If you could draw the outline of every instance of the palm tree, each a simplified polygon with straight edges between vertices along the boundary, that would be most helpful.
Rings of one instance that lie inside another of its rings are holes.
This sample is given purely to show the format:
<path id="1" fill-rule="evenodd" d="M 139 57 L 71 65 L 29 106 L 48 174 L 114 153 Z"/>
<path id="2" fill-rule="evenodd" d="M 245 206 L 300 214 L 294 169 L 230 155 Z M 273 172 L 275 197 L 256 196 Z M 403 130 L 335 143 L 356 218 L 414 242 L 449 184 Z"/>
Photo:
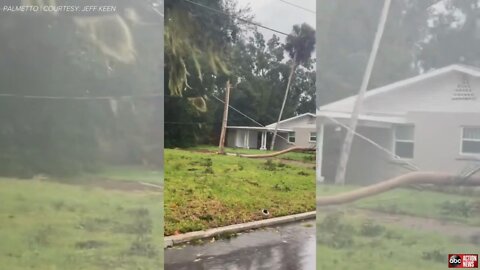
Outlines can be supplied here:
<path id="1" fill-rule="evenodd" d="M 391 3 L 391 0 L 385 0 L 372 48 L 367 64 L 367 66 L 362 81 L 359 92 L 356 99 L 352 114 L 351 113 L 350 125 L 343 144 L 335 178 L 335 183 L 337 184 L 344 185 L 347 166 L 356 129 L 361 108 L 370 79 L 373 68 L 385 27 Z"/>
<path id="2" fill-rule="evenodd" d="M 279 123 L 281 120 L 283 112 L 286 102 L 291 84 L 296 70 L 299 65 L 304 65 L 308 63 L 314 50 L 315 44 L 315 31 L 312 27 L 305 23 L 300 26 L 295 24 L 293 27 L 292 33 L 287 36 L 286 40 L 285 49 L 288 53 L 291 59 L 291 68 L 285 93 L 281 109 L 278 118 L 273 137 L 271 146 L 271 150 L 275 149 L 274 148 Z"/>

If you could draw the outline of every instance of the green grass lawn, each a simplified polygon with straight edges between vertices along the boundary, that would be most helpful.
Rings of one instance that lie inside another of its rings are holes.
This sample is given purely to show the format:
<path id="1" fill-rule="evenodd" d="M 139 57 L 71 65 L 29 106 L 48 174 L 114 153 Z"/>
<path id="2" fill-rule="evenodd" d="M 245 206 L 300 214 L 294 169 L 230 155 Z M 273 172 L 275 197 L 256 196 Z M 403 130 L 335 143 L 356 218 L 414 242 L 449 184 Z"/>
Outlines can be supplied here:
<path id="1" fill-rule="evenodd" d="M 480 247 L 467 244 L 462 244 L 446 236 L 425 232 L 415 232 L 390 225 L 386 226 L 352 216 L 346 217 L 331 214 L 326 216 L 317 216 L 318 223 L 317 228 L 317 269 L 360 270 L 393 270 L 416 269 L 428 270 L 447 269 L 447 258 L 449 253 L 479 253 Z"/>
<path id="2" fill-rule="evenodd" d="M 12 270 L 37 269 L 43 270 L 58 269 L 80 270 L 89 269 L 163 269 L 163 256 L 162 197 L 160 192 L 132 192 L 111 190 L 47 181 L 10 179 L 0 178 L 0 260 L 1 268 Z"/>
<path id="3" fill-rule="evenodd" d="M 113 180 L 129 181 L 138 182 L 143 182 L 154 183 L 158 184 L 163 182 L 163 172 L 157 170 L 147 169 L 141 166 L 113 166 L 102 169 L 99 173 L 92 175 L 95 177 L 101 177 Z"/>
<path id="4" fill-rule="evenodd" d="M 315 169 L 281 163 L 277 160 L 271 161 L 219 155 L 210 153 L 202 153 L 191 151 L 165 149 L 165 234 L 170 235 L 176 232 L 182 233 L 216 227 L 262 219 L 261 209 L 268 209 L 273 217 L 288 215 L 315 210 Z"/>
<path id="5" fill-rule="evenodd" d="M 410 189 L 396 189 L 382 194 L 355 202 L 352 206 L 383 212 L 395 214 L 402 214 L 423 217 L 454 221 L 475 226 L 480 226 L 480 198 L 473 196 L 468 196 L 429 191 L 421 191 Z M 353 186 L 347 186 L 321 185 L 317 187 L 317 195 L 322 196 L 340 193 L 358 188 Z"/>
<path id="6" fill-rule="evenodd" d="M 297 161 L 311 163 L 315 163 L 315 151 L 301 151 L 299 152 L 290 152 L 277 157 L 277 158 Z M 272 153 L 272 151 L 267 151 L 256 149 L 252 149 L 232 148 L 226 147 L 225 150 L 227 153 L 248 154 L 265 154 Z M 218 146 L 202 145 L 194 147 L 188 149 L 191 150 L 203 150 L 214 151 L 212 152 L 218 151 Z"/>

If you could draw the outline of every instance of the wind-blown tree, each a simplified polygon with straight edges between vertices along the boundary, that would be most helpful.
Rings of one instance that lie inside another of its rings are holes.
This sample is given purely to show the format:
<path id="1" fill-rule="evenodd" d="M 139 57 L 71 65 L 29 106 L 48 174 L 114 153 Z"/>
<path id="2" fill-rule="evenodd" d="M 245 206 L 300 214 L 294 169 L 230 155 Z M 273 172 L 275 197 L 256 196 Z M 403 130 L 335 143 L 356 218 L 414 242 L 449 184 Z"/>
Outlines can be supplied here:
<path id="1" fill-rule="evenodd" d="M 431 37 L 423 40 L 420 44 L 421 49 L 418 55 L 417 63 L 423 70 L 429 70 L 433 68 L 440 68 L 447 65 L 459 63 L 480 67 L 480 38 L 480 2 L 476 0 L 452 0 L 450 1 L 444 1 L 445 12 L 433 12 L 431 7 L 430 26 L 427 33 Z"/>
<path id="2" fill-rule="evenodd" d="M 236 64 L 230 66 L 230 73 L 228 77 L 234 85 L 231 92 L 230 104 L 262 125 L 270 124 L 276 121 L 276 115 L 282 103 L 284 91 L 290 70 L 290 65 L 284 60 L 286 56 L 283 42 L 276 36 L 266 41 L 260 32 L 254 32 L 253 34 L 239 39 L 231 48 L 229 52 L 229 62 Z M 208 112 L 200 112 L 188 103 L 185 98 L 171 96 L 165 104 L 166 122 L 166 146 L 184 147 L 197 144 L 208 143 L 217 143 L 220 131 L 223 111 L 223 104 L 212 97 L 224 98 L 225 92 L 225 83 L 227 76 L 217 76 L 213 78 L 211 74 L 205 72 L 203 83 L 195 76 L 190 76 L 189 85 L 194 89 L 202 86 L 212 90 L 210 98 L 206 99 L 208 106 Z M 311 64 L 297 68 L 289 93 L 288 100 L 284 110 L 285 117 L 290 117 L 302 112 L 314 112 L 315 80 L 313 65 L 313 60 Z M 228 121 L 229 125 L 258 125 L 251 120 L 231 109 Z M 187 89 L 185 95 L 188 95 L 191 89 Z"/>
<path id="3" fill-rule="evenodd" d="M 320 59 L 317 63 L 318 99 L 317 105 L 323 105 L 354 94 L 358 91 L 366 65 L 376 27 L 382 6 L 383 0 L 355 1 L 319 0 L 317 4 L 319 8 L 317 16 L 318 22 L 318 54 Z M 419 41 L 424 40 L 428 34 L 427 21 L 430 16 L 429 7 L 441 0 L 426 0 L 422 1 L 408 0 L 399 0 L 393 2 L 383 38 L 368 89 L 372 89 L 381 86 L 416 75 L 419 71 L 415 64 L 419 48 Z"/>
<path id="4" fill-rule="evenodd" d="M 165 62 L 167 69 L 169 93 L 173 96 L 183 96 L 189 89 L 197 90 L 198 98 L 192 104 L 203 112 L 204 100 L 201 90 L 195 89 L 189 84 L 189 80 L 193 75 L 201 82 L 211 74 L 216 75 L 229 74 L 228 50 L 239 37 L 241 31 L 240 24 L 235 18 L 240 17 L 248 20 L 246 13 L 249 9 L 237 9 L 235 2 L 219 0 L 210 1 L 197 1 L 196 4 L 185 1 L 167 0 L 165 4 Z"/>
<path id="5" fill-rule="evenodd" d="M 350 121 L 350 129 L 346 135 L 343 146 L 336 173 L 335 180 L 336 183 L 345 184 L 345 179 L 346 169 L 355 133 L 354 135 L 358 122 L 358 118 L 360 114 L 361 105 L 363 101 L 367 89 L 378 51 L 380 45 L 391 4 L 391 0 L 385 0 L 379 22 L 377 31 L 376 32 L 372 48 L 368 61 L 360 89 L 356 99 Z"/>
<path id="6" fill-rule="evenodd" d="M 162 47 L 160 31 L 147 24 L 157 24 L 158 16 L 151 11 L 151 6 L 142 1 L 115 1 L 119 8 L 118 14 L 91 16 L 71 15 L 67 16 L 44 13 L 5 14 L 0 17 L 0 87 L 2 94 L 26 96 L 62 97 L 58 99 L 34 99 L 22 97 L 0 97 L 0 176 L 31 177 L 36 174 L 59 175 L 73 174 L 98 169 L 99 164 L 115 161 L 141 163 L 143 147 L 150 152 L 153 144 L 158 145 L 158 132 L 153 132 L 152 124 L 156 116 L 151 110 L 162 108 L 157 99 L 134 100 L 115 98 L 108 100 L 93 98 L 103 96 L 113 97 L 159 94 L 160 66 L 155 58 Z M 72 100 L 68 97 L 84 97 L 86 100 Z M 138 16 L 129 17 L 130 13 Z"/>
<path id="7" fill-rule="evenodd" d="M 286 86 L 289 73 L 289 64 L 284 62 L 285 54 L 284 45 L 277 36 L 267 41 L 257 32 L 250 36 L 243 35 L 246 26 L 243 21 L 235 18 L 251 19 L 248 15 L 248 9 L 238 9 L 233 1 L 196 1 L 200 6 L 184 1 L 174 1 L 170 0 L 165 2 L 165 44 L 165 99 L 165 147 L 186 147 L 203 143 L 212 143 L 217 141 L 222 119 L 223 105 L 216 98 L 224 99 L 225 91 L 225 84 L 228 79 L 232 82 L 233 87 L 230 101 L 231 105 L 263 124 L 268 124 L 276 121 L 271 116 L 279 113 L 273 108 L 279 108 L 282 102 L 280 93 Z M 294 101 L 285 108 L 285 114 L 293 115 L 301 105 L 304 111 L 311 107 L 312 93 L 306 93 L 304 88 L 314 84 L 314 78 L 306 75 L 312 72 L 312 65 L 307 68 L 297 70 L 300 75 L 291 84 L 293 90 L 289 96 Z M 233 111 L 229 115 L 229 125 L 255 125 L 252 121 Z M 224 13 L 215 12 L 210 9 L 221 11 Z"/>
<path id="8" fill-rule="evenodd" d="M 230 54 L 231 48 L 240 37 L 242 24 L 236 18 L 249 18 L 247 15 L 248 9 L 238 9 L 234 1 L 210 0 L 197 1 L 192 3 L 186 1 L 169 0 L 165 2 L 165 97 L 165 127 L 165 147 L 184 147 L 208 140 L 214 126 L 213 119 L 217 101 L 212 100 L 212 95 L 218 93 L 225 85 L 227 77 L 231 73 Z"/>
<path id="9" fill-rule="evenodd" d="M 234 47 L 232 59 L 236 64 L 232 69 L 232 77 L 237 78 L 238 82 L 232 92 L 230 102 L 232 106 L 244 112 L 263 125 L 272 123 L 277 120 L 278 108 L 282 105 L 284 91 L 287 84 L 291 66 L 285 60 L 284 45 L 276 35 L 266 41 L 261 33 L 255 32 L 247 41 L 242 40 Z M 296 69 L 284 111 L 284 117 L 290 117 L 300 113 L 315 111 L 315 71 L 313 67 L 313 60 L 312 62 Z M 257 125 L 253 121 L 233 111 L 229 116 L 229 124 L 234 125 Z"/>
<path id="10" fill-rule="evenodd" d="M 286 40 L 285 49 L 288 53 L 291 59 L 290 66 L 291 70 L 290 71 L 283 101 L 279 114 L 273 137 L 271 146 L 271 150 L 275 149 L 274 148 L 275 142 L 277 135 L 278 125 L 281 120 L 285 106 L 292 81 L 296 70 L 299 65 L 305 65 L 310 63 L 311 57 L 313 52 L 315 48 L 315 30 L 309 25 L 304 23 L 300 26 L 298 25 L 294 25 L 292 33 L 287 36 Z"/>

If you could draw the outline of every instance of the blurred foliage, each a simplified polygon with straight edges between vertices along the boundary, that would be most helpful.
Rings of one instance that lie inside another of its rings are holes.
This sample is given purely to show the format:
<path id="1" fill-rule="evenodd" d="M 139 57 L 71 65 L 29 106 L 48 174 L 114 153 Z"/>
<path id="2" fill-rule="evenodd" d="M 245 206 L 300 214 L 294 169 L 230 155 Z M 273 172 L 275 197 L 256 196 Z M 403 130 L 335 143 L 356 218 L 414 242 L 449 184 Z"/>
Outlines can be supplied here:
<path id="1" fill-rule="evenodd" d="M 477 0 L 428 0 L 424 1 L 404 0 L 392 1 L 388 19 L 370 82 L 369 89 L 378 87 L 413 76 L 433 68 L 439 68 L 452 64 L 466 64 L 480 67 L 479 49 L 477 45 L 480 40 L 479 5 Z M 383 0 L 375 0 L 364 2 L 355 1 L 351 2 L 330 0 L 318 0 L 317 27 L 319 48 L 317 52 L 319 59 L 317 69 L 318 90 L 317 105 L 322 105 L 357 93 L 359 89 L 378 23 Z M 445 4 L 446 13 L 436 12 L 440 4 Z"/>
<path id="2" fill-rule="evenodd" d="M 28 14 L 2 15 L 0 22 L 0 93 L 24 96 L 87 97 L 160 94 L 161 74 L 158 59 L 162 48 L 161 33 L 151 25 L 159 26 L 159 18 L 145 2 L 118 1 L 118 15 L 82 17 L 56 15 L 44 13 L 34 15 Z M 66 175 L 95 170 L 103 163 L 158 163 L 160 124 L 156 116 L 162 108 L 162 98 L 144 99 L 80 100 L 8 98 L 0 98 L 0 175 L 31 177 L 36 174 Z M 134 61 L 120 61 L 119 54 L 134 52 Z M 131 20 L 126 16 L 127 11 L 136 12 L 140 21 Z M 134 51 L 122 51 L 126 47 Z M 151 153 L 157 148 L 157 154 Z M 95 38 L 90 34 L 96 32 Z"/>
<path id="3" fill-rule="evenodd" d="M 248 8 L 239 8 L 235 1 L 194 1 L 203 7 L 184 1 L 165 1 L 166 30 L 165 35 L 165 97 L 165 147 L 187 147 L 204 143 L 217 144 L 223 113 L 223 104 L 215 98 L 224 100 L 226 83 L 230 79 L 232 86 L 229 104 L 257 121 L 265 125 L 275 121 L 281 106 L 283 94 L 287 83 L 290 62 L 285 59 L 285 48 L 279 37 L 274 36 L 268 41 L 251 26 L 236 18 L 247 20 L 253 19 Z M 285 111 L 285 117 L 291 117 L 298 113 L 313 112 L 315 107 L 315 73 L 311 59 L 297 70 Z M 230 109 L 228 125 L 257 125 L 250 120 Z"/>

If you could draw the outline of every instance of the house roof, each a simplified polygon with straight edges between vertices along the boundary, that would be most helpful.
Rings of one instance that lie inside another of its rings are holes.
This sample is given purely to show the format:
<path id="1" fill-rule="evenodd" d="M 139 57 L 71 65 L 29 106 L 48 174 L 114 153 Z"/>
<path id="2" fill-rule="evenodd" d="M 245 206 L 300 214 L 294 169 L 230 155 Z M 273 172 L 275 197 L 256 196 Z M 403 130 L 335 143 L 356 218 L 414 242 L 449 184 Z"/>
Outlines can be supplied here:
<path id="1" fill-rule="evenodd" d="M 242 126 L 227 126 L 228 129 L 236 129 L 245 130 L 262 131 L 274 131 L 275 128 L 267 127 L 260 127 Z M 289 129 L 279 129 L 276 131 L 281 132 L 293 132 L 293 130 Z"/>
<path id="2" fill-rule="evenodd" d="M 299 115 L 286 119 L 280 121 L 279 124 L 281 124 L 289 122 L 293 120 L 294 120 L 308 116 L 315 118 L 316 117 L 315 114 L 311 113 L 306 113 Z M 268 125 L 265 127 L 271 128 L 275 128 L 276 123 L 273 123 Z"/>
<path id="3" fill-rule="evenodd" d="M 368 121 L 375 122 L 388 123 L 403 124 L 407 123 L 407 120 L 402 116 L 377 115 L 360 114 L 358 119 L 362 121 Z M 322 112 L 318 115 L 329 118 L 346 119 L 350 119 L 351 117 L 351 113 L 337 112 Z"/>
<path id="4" fill-rule="evenodd" d="M 266 131 L 274 131 L 275 129 L 276 123 L 272 123 L 273 124 L 271 124 L 264 127 L 253 126 L 255 127 L 249 126 L 227 126 L 228 129 L 241 129 L 245 130 Z M 315 114 L 311 113 L 306 113 L 299 115 L 286 119 L 283 120 L 279 122 L 280 124 L 290 122 L 290 121 L 305 117 L 311 117 L 315 118 L 316 116 Z M 284 128 L 280 128 L 276 131 L 283 132 L 293 132 L 293 130 L 292 129 Z M 311 125 L 315 126 L 315 123 Z"/>
<path id="5" fill-rule="evenodd" d="M 454 71 L 469 75 L 475 77 L 480 77 L 480 69 L 475 67 L 455 64 L 431 71 L 423 74 L 374 89 L 366 92 L 364 102 L 368 102 L 373 97 L 385 94 L 400 89 L 405 89 L 405 87 L 430 79 L 438 77 Z M 321 115 L 331 117 L 336 114 L 345 114 L 349 116 L 353 110 L 357 98 L 357 94 L 335 102 L 324 105 L 317 110 L 317 115 Z M 362 112 L 361 118 L 374 118 L 383 121 L 405 121 L 401 119 L 405 114 L 396 115 L 390 112 L 390 113 L 379 111 Z"/>

